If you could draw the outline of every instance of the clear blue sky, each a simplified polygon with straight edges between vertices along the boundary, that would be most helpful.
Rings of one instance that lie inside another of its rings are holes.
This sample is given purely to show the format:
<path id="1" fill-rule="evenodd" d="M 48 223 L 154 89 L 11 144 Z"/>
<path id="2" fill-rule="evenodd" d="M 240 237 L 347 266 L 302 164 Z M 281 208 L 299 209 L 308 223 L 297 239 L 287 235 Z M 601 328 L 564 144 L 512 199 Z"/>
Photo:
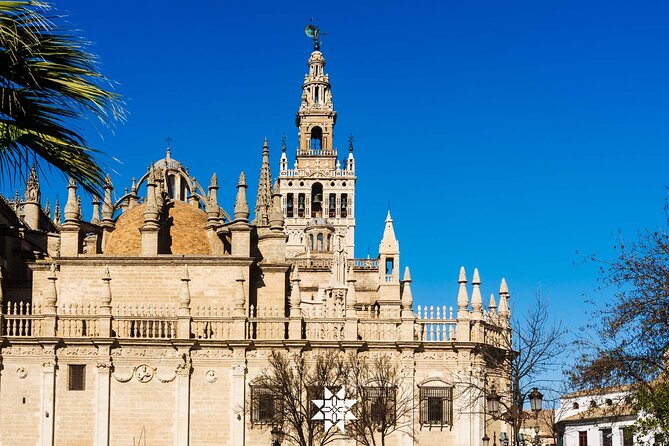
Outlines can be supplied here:
<path id="1" fill-rule="evenodd" d="M 91 133 L 91 142 L 122 161 L 113 177 L 118 193 L 153 160 L 163 157 L 166 136 L 172 136 L 173 157 L 183 161 L 198 178 L 206 181 L 215 169 L 220 182 L 219 200 L 231 210 L 239 171 L 246 170 L 254 199 L 263 137 L 269 138 L 273 173 L 277 174 L 281 134 L 286 132 L 291 156 L 298 141 L 294 122 L 311 45 L 302 30 L 312 16 L 325 34 L 322 47 L 339 117 L 335 131 L 335 144 L 344 149 L 349 132 L 355 135 L 357 166 L 357 256 L 376 255 L 389 201 L 401 249 L 401 264 L 411 266 L 415 303 L 456 305 L 458 269 L 479 267 L 485 293 L 496 292 L 502 275 L 508 280 L 516 311 L 522 310 L 539 288 L 551 298 L 553 312 L 573 328 L 587 321 L 585 296 L 604 302 L 612 291 L 597 292 L 597 267 L 576 253 L 610 256 L 619 229 L 630 238 L 641 228 L 662 224 L 668 161 L 669 64 L 667 58 L 669 3 L 665 1 L 572 1 L 566 0 L 425 2 L 421 1 L 290 2 L 270 1 L 59 1 L 54 2 L 95 46 L 104 73 L 118 83 L 118 91 L 127 98 L 128 122 L 103 140 Z"/>

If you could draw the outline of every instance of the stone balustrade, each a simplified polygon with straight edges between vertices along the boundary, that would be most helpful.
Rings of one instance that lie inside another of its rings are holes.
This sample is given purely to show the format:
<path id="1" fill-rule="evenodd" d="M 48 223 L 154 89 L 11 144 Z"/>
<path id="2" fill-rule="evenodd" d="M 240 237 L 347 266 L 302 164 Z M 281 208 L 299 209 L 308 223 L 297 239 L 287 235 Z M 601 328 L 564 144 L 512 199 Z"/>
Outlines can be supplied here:
<path id="1" fill-rule="evenodd" d="M 62 305 L 43 315 L 41 307 L 23 303 L 7 303 L 2 319 L 2 336 L 15 338 L 46 336 L 45 325 L 51 321 L 56 337 L 65 338 L 109 337 L 124 339 L 190 339 L 224 341 L 241 338 L 256 341 L 289 339 L 290 323 L 297 323 L 301 340 L 334 341 L 351 340 L 374 341 L 417 341 L 427 343 L 440 343 L 455 342 L 458 322 L 452 307 L 418 305 L 412 319 L 399 318 L 398 308 L 364 304 L 357 306 L 351 316 L 343 305 L 313 306 L 303 305 L 298 319 L 290 318 L 283 307 L 275 306 L 257 308 L 251 305 L 247 316 L 236 317 L 233 307 L 195 305 L 191 308 L 178 308 L 176 304 L 122 304 L 113 306 L 105 312 L 97 305 L 77 303 Z M 506 345 L 508 331 L 497 314 L 484 312 L 480 321 L 475 323 L 470 319 L 466 323 L 481 334 L 477 339 L 486 344 L 502 347 Z M 403 331 L 407 322 L 409 330 Z M 406 339 L 407 333 L 414 333 Z M 239 331 L 234 330 L 239 323 Z"/>

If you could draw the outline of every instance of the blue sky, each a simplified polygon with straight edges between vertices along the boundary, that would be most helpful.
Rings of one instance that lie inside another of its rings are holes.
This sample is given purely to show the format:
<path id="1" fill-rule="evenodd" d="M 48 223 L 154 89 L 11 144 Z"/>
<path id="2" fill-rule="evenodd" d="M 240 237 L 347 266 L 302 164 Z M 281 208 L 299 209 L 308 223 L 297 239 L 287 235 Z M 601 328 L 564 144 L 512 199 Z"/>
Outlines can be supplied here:
<path id="1" fill-rule="evenodd" d="M 322 47 L 338 116 L 334 143 L 344 150 L 349 133 L 354 134 L 358 174 L 356 256 L 376 255 L 389 202 L 401 248 L 401 263 L 411 267 L 415 303 L 456 305 L 458 267 L 479 268 L 485 293 L 496 292 L 501 277 L 507 277 L 516 311 L 522 311 L 538 289 L 550 297 L 555 315 L 576 329 L 587 321 L 585 297 L 605 302 L 614 290 L 597 291 L 597 265 L 582 260 L 593 253 L 610 258 L 619 230 L 630 239 L 637 230 L 662 224 L 669 161 L 667 116 L 669 64 L 667 58 L 669 3 L 660 1 L 472 1 L 440 2 L 408 1 L 268 2 L 84 1 L 62 0 L 54 3 L 92 43 L 104 73 L 118 83 L 117 90 L 127 98 L 128 122 L 102 138 L 90 131 L 92 143 L 124 163 L 107 162 L 119 172 L 112 177 L 118 193 L 153 160 L 163 157 L 166 136 L 173 137 L 172 154 L 204 181 L 216 170 L 220 182 L 219 201 L 231 210 L 239 171 L 245 170 L 255 192 L 263 137 L 269 138 L 273 173 L 277 174 L 281 135 L 286 132 L 291 156 L 298 141 L 294 122 L 311 45 L 302 30 L 312 16 L 325 34 Z"/>

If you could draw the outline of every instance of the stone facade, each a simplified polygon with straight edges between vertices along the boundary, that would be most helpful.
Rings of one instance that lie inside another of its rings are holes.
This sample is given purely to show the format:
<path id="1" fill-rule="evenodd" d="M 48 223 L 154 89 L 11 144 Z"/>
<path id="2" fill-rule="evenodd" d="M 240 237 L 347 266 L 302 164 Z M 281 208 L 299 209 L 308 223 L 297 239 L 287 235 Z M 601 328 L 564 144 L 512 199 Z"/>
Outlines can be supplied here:
<path id="1" fill-rule="evenodd" d="M 412 421 L 417 435 L 393 434 L 391 445 L 430 444 L 474 445 L 484 436 L 484 398 L 464 398 L 466 383 L 507 385 L 504 373 L 484 359 L 481 348 L 497 348 L 503 356 L 506 337 L 510 336 L 508 294 L 504 281 L 498 300 L 491 296 L 489 307 L 484 309 L 477 270 L 469 284 L 464 269 L 460 272 L 456 308 L 413 305 L 409 267 L 400 275 L 400 250 L 389 212 L 386 218 L 377 258 L 355 259 L 354 250 L 356 168 L 351 138 L 347 158 L 341 161 L 333 142 L 336 114 L 322 52 L 312 52 L 296 119 L 300 140 L 293 169 L 289 169 L 284 143 L 277 180 L 272 186 L 268 142 L 264 141 L 259 185 L 252 221 L 244 172 L 239 178 L 234 209 L 228 214 L 218 203 L 218 182 L 215 174 L 205 189 L 167 152 L 165 158 L 153 164 L 115 201 L 110 179 L 102 201 L 94 199 L 92 221 L 83 221 L 76 183 L 69 182 L 66 206 L 42 206 L 37 172 L 30 175 L 24 198 L 0 199 L 0 258 L 2 275 L 0 353 L 0 444 L 41 445 L 215 445 L 271 444 L 269 430 L 252 425 L 249 415 L 249 384 L 265 369 L 272 350 L 310 355 L 327 349 L 369 356 L 386 354 L 401 366 L 405 381 L 418 402 Z M 421 388 L 450 389 L 450 414 L 437 423 L 422 418 Z M 497 423 L 489 428 L 502 432 L 506 427 Z M 344 440 L 334 444 L 355 444 Z"/>

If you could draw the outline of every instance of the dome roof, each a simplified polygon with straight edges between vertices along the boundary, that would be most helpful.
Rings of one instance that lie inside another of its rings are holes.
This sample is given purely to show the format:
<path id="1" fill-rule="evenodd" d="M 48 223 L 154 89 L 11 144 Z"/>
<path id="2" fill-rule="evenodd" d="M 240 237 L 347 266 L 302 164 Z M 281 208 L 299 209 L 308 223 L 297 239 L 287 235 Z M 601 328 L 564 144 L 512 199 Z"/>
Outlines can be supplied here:
<path id="1" fill-rule="evenodd" d="M 209 241 L 204 227 L 207 221 L 207 217 L 205 212 L 181 201 L 175 201 L 167 204 L 168 215 L 162 222 L 159 238 L 159 253 L 164 254 L 197 255 L 207 255 L 211 253 Z M 140 229 L 144 222 L 144 213 L 145 205 L 141 204 L 125 212 L 118 217 L 114 231 L 110 235 L 105 248 L 105 254 L 117 256 L 139 256 L 141 252 L 141 238 Z"/>

